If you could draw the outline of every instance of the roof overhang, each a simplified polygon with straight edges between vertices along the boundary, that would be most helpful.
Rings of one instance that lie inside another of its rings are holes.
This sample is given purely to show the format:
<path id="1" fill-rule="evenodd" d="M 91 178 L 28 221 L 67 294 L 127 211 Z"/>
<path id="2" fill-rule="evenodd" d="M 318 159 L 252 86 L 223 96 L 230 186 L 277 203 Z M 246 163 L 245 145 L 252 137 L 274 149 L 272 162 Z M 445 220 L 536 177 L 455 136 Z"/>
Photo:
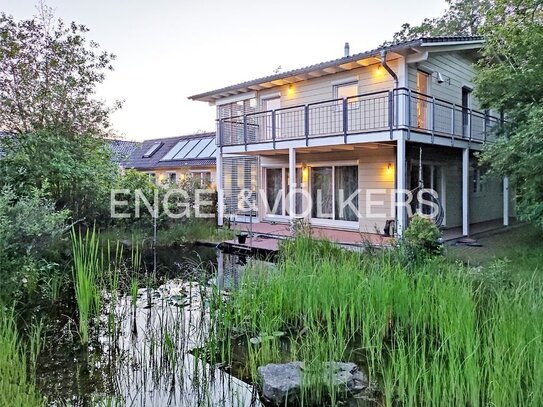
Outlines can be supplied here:
<path id="1" fill-rule="evenodd" d="M 188 99 L 216 104 L 217 100 L 228 98 L 235 99 L 239 95 L 246 95 L 254 92 L 295 83 L 315 78 L 321 77 L 372 65 L 380 62 L 381 51 L 387 51 L 387 60 L 392 60 L 405 56 L 409 62 L 419 60 L 422 53 L 427 59 L 428 52 L 441 52 L 453 50 L 457 51 L 481 48 L 484 41 L 481 37 L 433 37 L 431 38 L 422 38 L 393 45 L 381 47 L 373 50 L 313 65 L 306 67 L 272 75 L 191 96 Z"/>

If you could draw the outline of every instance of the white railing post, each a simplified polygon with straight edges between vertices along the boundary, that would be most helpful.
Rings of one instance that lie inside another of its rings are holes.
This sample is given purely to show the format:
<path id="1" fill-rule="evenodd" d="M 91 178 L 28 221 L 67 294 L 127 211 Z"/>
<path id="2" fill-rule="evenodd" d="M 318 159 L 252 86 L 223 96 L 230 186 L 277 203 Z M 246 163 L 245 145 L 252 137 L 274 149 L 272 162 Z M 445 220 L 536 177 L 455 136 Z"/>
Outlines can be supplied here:
<path id="1" fill-rule="evenodd" d="M 464 236 L 469 236 L 469 191 L 470 187 L 469 176 L 469 158 L 470 152 L 469 148 L 464 148 L 462 152 L 462 232 Z"/>
<path id="2" fill-rule="evenodd" d="M 289 148 L 289 182 L 290 186 L 288 196 L 289 200 L 288 205 L 289 203 L 289 217 L 292 223 L 296 217 L 295 210 L 296 194 L 295 192 L 297 187 L 296 182 L 296 152 L 294 148 Z"/>
<path id="3" fill-rule="evenodd" d="M 223 178 L 223 160 L 222 153 L 221 149 L 216 149 L 216 175 L 217 197 L 217 222 L 219 226 L 223 226 L 224 216 L 224 201 Z"/>
<path id="4" fill-rule="evenodd" d="M 406 199 L 405 190 L 406 192 L 406 149 L 405 132 L 401 131 L 397 141 L 396 155 L 396 225 L 397 223 L 396 232 L 398 237 L 402 237 L 404 231 L 407 226 L 407 214 L 405 205 Z"/>
<path id="5" fill-rule="evenodd" d="M 503 225 L 505 226 L 509 226 L 509 181 L 508 177 L 504 177 L 503 180 Z"/>

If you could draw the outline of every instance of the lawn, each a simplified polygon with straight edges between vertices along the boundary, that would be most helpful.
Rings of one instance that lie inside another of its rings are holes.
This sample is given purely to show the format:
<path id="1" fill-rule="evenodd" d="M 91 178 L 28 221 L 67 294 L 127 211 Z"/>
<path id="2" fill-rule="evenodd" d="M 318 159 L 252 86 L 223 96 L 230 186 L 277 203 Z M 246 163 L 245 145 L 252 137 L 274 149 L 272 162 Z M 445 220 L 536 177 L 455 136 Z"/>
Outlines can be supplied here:
<path id="1" fill-rule="evenodd" d="M 543 231 L 539 230 L 532 226 L 524 225 L 498 233 L 489 234 L 477 240 L 484 247 L 469 247 L 464 245 L 456 246 L 448 246 L 446 252 L 449 259 L 462 262 L 474 266 L 488 266 L 499 261 L 501 266 L 509 273 L 510 277 L 524 280 L 534 277 L 538 279 L 543 278 Z"/>

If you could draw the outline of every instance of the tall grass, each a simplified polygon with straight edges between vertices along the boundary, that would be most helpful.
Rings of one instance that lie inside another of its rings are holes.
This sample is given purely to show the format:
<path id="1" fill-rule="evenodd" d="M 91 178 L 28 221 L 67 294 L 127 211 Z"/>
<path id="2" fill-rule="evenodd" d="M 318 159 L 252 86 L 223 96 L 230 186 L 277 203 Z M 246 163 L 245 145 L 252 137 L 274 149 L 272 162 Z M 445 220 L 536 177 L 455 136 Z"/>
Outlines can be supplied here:
<path id="1" fill-rule="evenodd" d="M 325 361 L 353 361 L 366 364 L 371 380 L 376 384 L 385 405 L 426 406 L 543 406 L 543 289 L 534 279 L 517 286 L 493 285 L 489 287 L 471 277 L 468 269 L 441 259 L 430 259 L 406 270 L 393 251 L 367 255 L 343 251 L 326 242 L 316 242 L 304 236 L 284 245 L 277 270 L 252 270 L 246 273 L 244 282 L 225 304 L 216 306 L 214 343 L 227 338 L 234 332 L 245 332 L 246 338 L 278 331 L 288 331 L 290 339 L 288 360 L 301 360 L 316 372 Z M 264 363 L 285 361 L 285 353 L 276 340 L 271 339 L 254 345 L 249 343 L 249 370 L 256 381 L 256 368 Z M 322 393 L 314 388 L 326 388 L 330 383 L 323 382 L 306 391 L 304 401 Z M 226 339 L 225 348 L 231 346 Z M 229 355 L 224 348 L 221 354 Z"/>
<path id="2" fill-rule="evenodd" d="M 98 235 L 96 229 L 88 230 L 83 237 L 82 232 L 77 233 L 72 229 L 72 249 L 74 264 L 73 270 L 75 294 L 79 316 L 79 331 L 82 344 L 88 343 L 89 335 L 89 323 L 92 316 L 97 314 L 100 310 L 101 302 L 101 291 L 102 279 L 104 268 L 104 254 L 101 248 Z"/>
<path id="3" fill-rule="evenodd" d="M 33 381 L 28 376 L 28 371 L 29 367 L 26 360 L 24 347 L 16 327 L 13 311 L 9 311 L 0 306 L 0 406 L 27 407 L 42 406 L 46 404 L 40 396 Z"/>

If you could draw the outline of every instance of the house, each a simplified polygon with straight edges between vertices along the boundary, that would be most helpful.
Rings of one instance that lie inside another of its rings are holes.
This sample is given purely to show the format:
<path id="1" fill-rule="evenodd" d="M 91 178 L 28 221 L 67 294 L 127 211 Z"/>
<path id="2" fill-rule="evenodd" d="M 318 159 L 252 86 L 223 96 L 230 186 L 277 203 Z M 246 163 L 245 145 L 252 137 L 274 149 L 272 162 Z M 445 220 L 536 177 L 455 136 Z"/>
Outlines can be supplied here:
<path id="1" fill-rule="evenodd" d="M 429 214 L 444 228 L 456 228 L 462 235 L 469 235 L 471 226 L 491 221 L 509 225 L 510 199 L 507 179 L 488 178 L 477 164 L 476 155 L 493 137 L 493 129 L 502 123 L 498 113 L 482 110 L 473 93 L 474 66 L 483 43 L 482 37 L 464 37 L 422 38 L 351 55 L 347 44 L 341 58 L 249 81 L 191 96 L 192 100 L 207 102 L 217 109 L 217 182 L 220 202 L 218 218 L 220 223 L 227 217 L 256 222 L 290 222 L 301 217 L 316 226 L 372 233 L 387 230 L 402 234 L 415 208 Z M 422 195 L 417 195 L 421 187 L 433 191 Z"/>
<path id="2" fill-rule="evenodd" d="M 138 149 L 133 151 L 126 163 L 126 168 L 130 168 L 147 173 L 156 183 L 170 183 L 174 184 L 188 176 L 192 177 L 206 186 L 215 182 L 215 158 L 217 146 L 215 133 L 202 133 L 185 135 L 174 137 L 145 140 Z"/>
<path id="3" fill-rule="evenodd" d="M 112 162 L 118 165 L 122 169 L 124 169 L 128 160 L 133 152 L 141 146 L 140 142 L 129 141 L 123 140 L 114 139 L 109 141 L 109 146 L 111 150 L 111 158 Z"/>

